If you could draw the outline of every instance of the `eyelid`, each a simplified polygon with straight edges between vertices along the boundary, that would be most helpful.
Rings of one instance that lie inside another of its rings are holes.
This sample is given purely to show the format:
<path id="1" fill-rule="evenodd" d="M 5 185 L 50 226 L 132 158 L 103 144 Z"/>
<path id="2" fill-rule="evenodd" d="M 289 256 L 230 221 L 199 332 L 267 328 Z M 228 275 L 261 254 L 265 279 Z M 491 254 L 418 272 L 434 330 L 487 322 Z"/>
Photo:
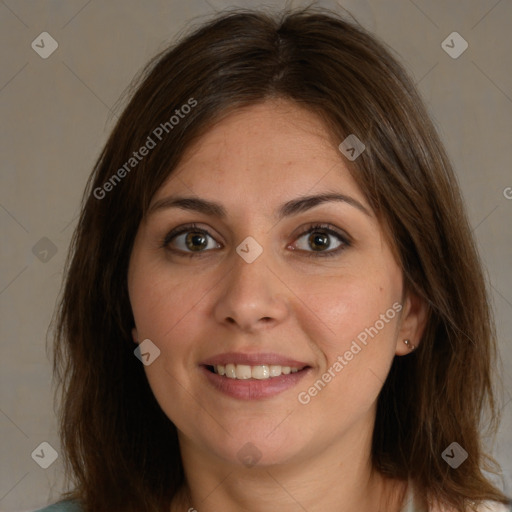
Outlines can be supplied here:
<path id="1" fill-rule="evenodd" d="M 166 246 L 170 243 L 172 239 L 180 235 L 191 231 L 195 231 L 200 232 L 214 239 L 215 239 L 207 229 L 199 227 L 196 223 L 192 223 L 188 224 L 182 225 L 173 229 L 165 235 L 162 241 L 162 247 Z"/>
<path id="2" fill-rule="evenodd" d="M 337 237 L 341 243 L 340 246 L 334 249 L 323 251 L 311 251 L 299 250 L 308 257 L 323 257 L 336 256 L 348 247 L 352 246 L 352 238 L 346 233 L 329 223 L 313 223 L 310 224 L 298 234 L 294 236 L 295 241 L 310 233 L 317 231 L 323 231 L 329 235 L 333 235 Z"/>
<path id="3" fill-rule="evenodd" d="M 311 223 L 308 223 L 305 228 L 300 228 L 299 233 L 291 235 L 298 238 L 312 231 L 317 230 L 322 230 L 332 234 L 334 234 L 347 243 L 352 243 L 352 239 L 347 233 L 336 226 L 330 223 L 326 222 L 315 222 Z"/>
<path id="4" fill-rule="evenodd" d="M 215 243 L 222 247 L 222 243 L 218 242 L 216 238 L 207 229 L 199 227 L 196 223 L 192 223 L 179 226 L 173 229 L 162 238 L 160 245 L 161 249 L 165 249 L 181 256 L 192 257 L 204 255 L 212 251 L 210 250 L 205 251 L 187 251 L 180 249 L 174 249 L 169 247 L 171 241 L 177 237 L 190 232 L 197 232 L 201 233 L 215 241 Z"/>

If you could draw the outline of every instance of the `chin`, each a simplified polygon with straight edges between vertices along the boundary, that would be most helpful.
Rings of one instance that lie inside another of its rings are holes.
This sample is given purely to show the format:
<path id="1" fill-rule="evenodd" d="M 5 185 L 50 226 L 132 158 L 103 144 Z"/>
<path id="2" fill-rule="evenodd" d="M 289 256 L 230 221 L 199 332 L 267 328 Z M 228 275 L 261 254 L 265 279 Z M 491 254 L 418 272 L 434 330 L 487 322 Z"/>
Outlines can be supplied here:
<path id="1" fill-rule="evenodd" d="M 263 467 L 286 464 L 304 456 L 305 446 L 305 440 L 296 438 L 296 435 L 284 430 L 278 433 L 276 428 L 273 433 L 271 429 L 263 429 L 251 435 L 241 430 L 239 434 L 231 431 L 232 436 L 228 436 L 218 443 L 207 442 L 212 452 L 228 463 L 248 468 Z"/>

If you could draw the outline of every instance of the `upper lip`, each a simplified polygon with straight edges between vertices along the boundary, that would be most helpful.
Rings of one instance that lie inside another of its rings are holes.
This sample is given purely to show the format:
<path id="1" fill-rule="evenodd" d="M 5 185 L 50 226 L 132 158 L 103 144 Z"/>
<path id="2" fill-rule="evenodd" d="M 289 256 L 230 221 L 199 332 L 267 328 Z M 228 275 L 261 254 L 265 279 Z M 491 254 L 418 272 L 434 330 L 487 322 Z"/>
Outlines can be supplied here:
<path id="1" fill-rule="evenodd" d="M 308 366 L 307 363 L 295 360 L 285 356 L 275 353 L 252 353 L 230 352 L 216 355 L 205 360 L 201 364 L 206 366 L 225 365 L 230 363 L 235 364 L 242 364 L 254 366 L 257 365 L 274 365 L 287 366 L 301 368 Z"/>

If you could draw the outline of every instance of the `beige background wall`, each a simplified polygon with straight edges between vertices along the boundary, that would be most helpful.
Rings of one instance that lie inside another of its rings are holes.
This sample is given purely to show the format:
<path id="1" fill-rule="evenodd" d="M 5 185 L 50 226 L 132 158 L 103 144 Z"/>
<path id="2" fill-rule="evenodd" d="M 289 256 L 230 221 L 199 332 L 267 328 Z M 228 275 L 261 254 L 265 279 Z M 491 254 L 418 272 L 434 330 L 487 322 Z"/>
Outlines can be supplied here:
<path id="1" fill-rule="evenodd" d="M 194 19 L 232 5 L 257 7 L 257 1 L 197 0 L 68 0 L 64 1 L 0 0 L 0 78 L 1 158 L 0 227 L 2 232 L 0 290 L 2 357 L 1 362 L 0 427 L 1 450 L 0 511 L 29 511 L 55 499 L 62 484 L 62 469 L 60 457 L 47 469 L 41 468 L 30 455 L 44 441 L 60 452 L 52 401 L 50 364 L 45 351 L 45 335 L 59 289 L 65 256 L 75 222 L 84 183 L 114 121 L 113 106 L 136 72 Z M 512 141 L 512 75 L 510 62 L 512 7 L 511 0 L 342 0 L 338 2 L 395 50 L 414 77 L 439 128 L 460 179 L 469 214 L 492 286 L 504 371 L 503 422 L 494 451 L 504 470 L 503 488 L 512 495 L 512 348 L 511 344 L 512 318 L 512 232 Z M 440 43 L 455 30 L 468 42 L 468 49 L 455 60 L 444 51 Z M 56 51 L 44 60 L 30 45 L 45 30 L 59 43 Z M 317 3 L 336 9 L 335 1 Z M 49 450 L 43 446 L 44 459 L 49 461 Z"/>

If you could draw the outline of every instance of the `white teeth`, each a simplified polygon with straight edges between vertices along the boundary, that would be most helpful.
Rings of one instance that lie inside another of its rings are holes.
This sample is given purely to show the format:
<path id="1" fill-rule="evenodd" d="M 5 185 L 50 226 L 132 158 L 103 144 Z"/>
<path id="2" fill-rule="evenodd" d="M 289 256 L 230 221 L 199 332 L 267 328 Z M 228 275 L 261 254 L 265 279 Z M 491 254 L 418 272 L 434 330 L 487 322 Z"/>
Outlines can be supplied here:
<path id="1" fill-rule="evenodd" d="M 265 365 L 259 365 L 261 366 L 256 366 L 252 367 L 252 377 L 260 380 L 269 378 L 270 376 L 269 366 Z"/>
<path id="2" fill-rule="evenodd" d="M 247 379 L 251 378 L 252 374 L 250 365 L 236 365 L 236 370 L 235 368 L 236 374 L 236 378 L 239 379 Z"/>
<path id="3" fill-rule="evenodd" d="M 269 368 L 269 373 L 270 377 L 276 377 L 280 375 L 282 370 L 280 365 L 270 365 Z"/>
<path id="4" fill-rule="evenodd" d="M 237 365 L 231 363 L 224 365 L 216 365 L 213 367 L 216 374 L 233 379 L 246 380 L 252 378 L 252 379 L 263 380 L 283 375 L 287 375 L 291 373 L 296 373 L 301 369 L 295 367 L 275 365 L 257 365 L 253 366 L 241 364 Z"/>
<path id="5" fill-rule="evenodd" d="M 236 369 L 234 364 L 227 364 L 225 367 L 225 371 L 226 377 L 234 379 L 236 378 Z"/>

